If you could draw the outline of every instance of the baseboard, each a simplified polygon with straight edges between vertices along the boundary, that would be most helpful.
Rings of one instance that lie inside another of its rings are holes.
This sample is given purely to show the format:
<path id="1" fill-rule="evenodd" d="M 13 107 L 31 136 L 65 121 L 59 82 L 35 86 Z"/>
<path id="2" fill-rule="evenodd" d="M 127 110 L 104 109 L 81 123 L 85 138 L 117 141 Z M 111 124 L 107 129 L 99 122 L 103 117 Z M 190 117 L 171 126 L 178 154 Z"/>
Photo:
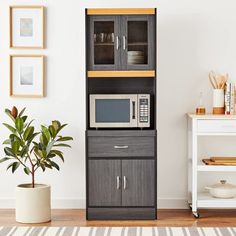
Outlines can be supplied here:
<path id="1" fill-rule="evenodd" d="M 158 201 L 157 206 L 158 204 L 158 209 L 189 209 L 189 207 L 187 199 L 180 199 L 164 198 L 159 198 Z"/>
<path id="2" fill-rule="evenodd" d="M 84 209 L 86 205 L 84 199 L 52 199 L 52 209 Z M 186 199 L 166 199 L 162 198 L 164 199 L 158 199 L 158 209 L 188 209 L 188 204 Z M 0 208 L 5 209 L 14 208 L 15 206 L 15 201 L 12 197 L 12 199 L 6 198 L 0 198 Z"/>

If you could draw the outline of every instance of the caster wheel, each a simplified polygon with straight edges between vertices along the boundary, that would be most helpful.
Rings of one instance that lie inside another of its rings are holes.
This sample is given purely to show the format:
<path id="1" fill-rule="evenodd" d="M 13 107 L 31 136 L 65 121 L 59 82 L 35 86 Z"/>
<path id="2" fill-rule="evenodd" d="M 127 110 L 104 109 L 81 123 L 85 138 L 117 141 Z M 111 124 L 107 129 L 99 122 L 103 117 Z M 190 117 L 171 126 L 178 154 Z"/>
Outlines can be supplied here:
<path id="1" fill-rule="evenodd" d="M 192 209 L 192 204 L 189 204 L 189 208 Z"/>
<path id="2" fill-rule="evenodd" d="M 196 218 L 199 218 L 200 216 L 197 212 L 193 212 L 193 216 Z"/>

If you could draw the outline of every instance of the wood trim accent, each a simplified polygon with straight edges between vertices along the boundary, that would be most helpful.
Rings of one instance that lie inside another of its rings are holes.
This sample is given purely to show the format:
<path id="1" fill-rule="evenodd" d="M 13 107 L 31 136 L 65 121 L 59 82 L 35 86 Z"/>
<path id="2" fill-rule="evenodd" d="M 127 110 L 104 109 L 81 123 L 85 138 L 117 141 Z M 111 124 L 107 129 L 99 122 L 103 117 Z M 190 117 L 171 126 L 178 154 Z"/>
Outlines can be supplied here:
<path id="1" fill-rule="evenodd" d="M 43 6 L 34 5 L 32 6 L 27 6 L 22 5 L 18 6 L 10 6 L 9 9 L 9 28 L 10 38 L 9 47 L 13 49 L 44 49 L 45 47 L 45 15 L 44 11 L 45 7 Z M 12 17 L 13 13 L 12 12 L 14 8 L 22 9 L 25 8 L 30 9 L 30 8 L 34 9 L 39 8 L 37 9 L 41 9 L 42 27 L 42 45 L 40 46 L 14 46 L 13 43 L 13 37 L 12 30 L 13 28 L 12 23 L 13 25 Z"/>
<path id="2" fill-rule="evenodd" d="M 153 70 L 148 70 L 146 71 L 87 71 L 87 76 L 90 77 L 155 77 L 155 71 Z"/>
<path id="3" fill-rule="evenodd" d="M 128 15 L 146 14 L 155 14 L 155 8 L 89 8 L 91 9 L 87 9 L 87 15 L 123 15 L 130 14 Z"/>
<path id="4" fill-rule="evenodd" d="M 10 85 L 9 94 L 11 97 L 26 98 L 41 98 L 45 97 L 45 56 L 41 55 L 21 55 L 17 54 L 15 55 L 11 55 L 9 56 L 10 64 Z M 14 57 L 40 57 L 42 60 L 42 91 L 40 95 L 29 94 L 25 95 L 21 95 L 13 94 L 13 75 L 12 68 L 13 70 L 13 65 L 12 61 Z"/>

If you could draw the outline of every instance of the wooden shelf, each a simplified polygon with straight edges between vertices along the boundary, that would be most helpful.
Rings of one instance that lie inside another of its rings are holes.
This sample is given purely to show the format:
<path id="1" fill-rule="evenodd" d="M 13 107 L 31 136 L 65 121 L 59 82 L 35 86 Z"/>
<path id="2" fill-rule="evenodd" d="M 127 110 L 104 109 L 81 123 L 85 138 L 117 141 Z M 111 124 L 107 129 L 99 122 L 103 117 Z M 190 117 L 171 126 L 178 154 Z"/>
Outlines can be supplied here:
<path id="1" fill-rule="evenodd" d="M 87 76 L 90 77 L 123 77 L 155 77 L 155 71 L 153 70 L 150 70 L 146 71 L 87 71 Z"/>
<path id="2" fill-rule="evenodd" d="M 87 15 L 130 15 L 145 14 L 150 14 L 154 15 L 155 13 L 155 8 L 89 8 L 91 9 L 87 9 Z"/>

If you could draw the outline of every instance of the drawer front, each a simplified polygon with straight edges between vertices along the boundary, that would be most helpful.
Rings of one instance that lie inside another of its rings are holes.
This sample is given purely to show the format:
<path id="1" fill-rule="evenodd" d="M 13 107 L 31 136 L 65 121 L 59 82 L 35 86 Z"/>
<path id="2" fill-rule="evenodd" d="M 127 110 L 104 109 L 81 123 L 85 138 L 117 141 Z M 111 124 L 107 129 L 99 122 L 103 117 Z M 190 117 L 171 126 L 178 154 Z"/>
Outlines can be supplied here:
<path id="1" fill-rule="evenodd" d="M 208 120 L 198 120 L 197 123 L 197 128 L 198 132 L 205 133 L 216 133 L 220 132 L 225 133 L 231 133 L 236 132 L 236 119 L 232 120 L 220 119 L 210 120 L 210 119 Z"/>
<path id="2" fill-rule="evenodd" d="M 155 155 L 155 138 L 153 137 L 89 137 L 88 140 L 88 156 L 91 157 L 150 157 Z"/>

